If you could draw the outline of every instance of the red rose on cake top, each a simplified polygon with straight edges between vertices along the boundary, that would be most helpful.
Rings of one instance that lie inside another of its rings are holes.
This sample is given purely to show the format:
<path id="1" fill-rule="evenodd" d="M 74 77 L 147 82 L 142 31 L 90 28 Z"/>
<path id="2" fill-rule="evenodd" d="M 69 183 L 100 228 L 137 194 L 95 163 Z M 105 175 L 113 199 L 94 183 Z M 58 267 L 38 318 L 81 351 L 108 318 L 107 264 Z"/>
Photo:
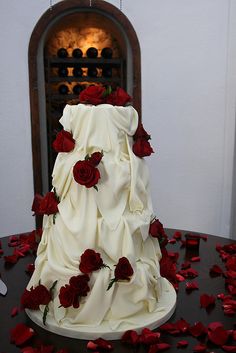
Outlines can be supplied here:
<path id="1" fill-rule="evenodd" d="M 89 86 L 80 93 L 79 98 L 80 102 L 86 104 L 91 104 L 96 105 L 100 104 L 104 102 L 104 99 L 105 87 L 97 86 Z"/>
<path id="2" fill-rule="evenodd" d="M 124 106 L 128 103 L 131 102 L 132 98 L 121 88 L 117 88 L 116 91 L 113 92 L 106 97 L 106 103 L 109 104 L 119 106 Z"/>

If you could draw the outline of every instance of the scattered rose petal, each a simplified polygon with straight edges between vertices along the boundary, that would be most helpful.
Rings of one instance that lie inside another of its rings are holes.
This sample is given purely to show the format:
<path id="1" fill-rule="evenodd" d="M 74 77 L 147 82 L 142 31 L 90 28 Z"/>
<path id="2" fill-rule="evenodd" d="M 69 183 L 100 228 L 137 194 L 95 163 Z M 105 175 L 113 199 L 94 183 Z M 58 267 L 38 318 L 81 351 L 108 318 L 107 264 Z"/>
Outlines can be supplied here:
<path id="1" fill-rule="evenodd" d="M 221 327 L 219 328 L 223 328 L 223 324 L 221 322 L 215 321 L 217 322 L 211 322 L 207 327 L 208 330 L 214 331 L 215 329 Z"/>
<path id="2" fill-rule="evenodd" d="M 190 261 L 186 261 L 181 265 L 181 269 L 183 270 L 187 269 L 191 267 L 191 262 Z"/>
<path id="3" fill-rule="evenodd" d="M 180 333 L 179 327 L 178 329 L 174 323 L 165 323 L 167 324 L 162 324 L 164 325 L 160 326 L 160 330 L 168 333 L 172 335 L 175 335 Z"/>
<path id="4" fill-rule="evenodd" d="M 194 256 L 196 257 L 192 257 L 191 260 L 190 258 L 191 262 L 199 262 L 200 261 L 200 257 L 198 256 Z"/>
<path id="5" fill-rule="evenodd" d="M 176 328 L 182 333 L 184 333 L 188 332 L 189 327 L 190 327 L 189 323 L 185 320 L 183 319 L 178 320 L 175 324 Z"/>
<path id="6" fill-rule="evenodd" d="M 194 282 L 186 282 L 186 291 L 190 292 L 191 291 L 200 289 L 199 288 L 197 282 L 193 281 Z"/>
<path id="7" fill-rule="evenodd" d="M 172 238 L 173 239 L 169 239 L 168 242 L 170 244 L 175 244 L 176 243 L 176 239 Z"/>
<path id="8" fill-rule="evenodd" d="M 221 348 L 227 352 L 231 352 L 235 353 L 236 351 L 236 346 L 223 345 Z"/>
<path id="9" fill-rule="evenodd" d="M 98 349 L 106 350 L 107 351 L 111 351 L 113 348 L 112 344 L 108 341 L 102 338 L 99 338 L 93 341 L 96 345 L 97 344 Z"/>
<path id="10" fill-rule="evenodd" d="M 211 306 L 215 305 L 215 297 L 213 295 L 203 294 L 200 297 L 200 306 L 203 308 L 209 308 Z"/>
<path id="11" fill-rule="evenodd" d="M 31 338 L 35 333 L 33 329 L 29 327 L 22 323 L 18 323 L 10 332 L 10 336 L 11 342 L 15 343 L 16 346 L 21 345 L 23 344 Z"/>
<path id="12" fill-rule="evenodd" d="M 194 270 L 196 269 L 190 268 L 186 268 L 188 269 L 178 271 L 178 275 L 179 274 L 185 277 L 186 278 L 194 278 L 198 276 L 198 271 Z"/>
<path id="13" fill-rule="evenodd" d="M 158 343 L 154 345 L 151 345 L 149 350 L 148 353 L 155 353 L 167 350 L 171 347 L 171 345 L 166 343 Z"/>
<path id="14" fill-rule="evenodd" d="M 208 332 L 208 337 L 210 341 L 217 345 L 221 346 L 225 344 L 227 342 L 229 335 L 228 331 L 226 330 L 222 327 L 219 326 L 214 329 L 209 329 Z"/>
<path id="15" fill-rule="evenodd" d="M 135 346 L 139 343 L 139 336 L 135 330 L 127 330 L 123 335 L 121 339 L 122 342 L 130 345 Z"/>
<path id="16" fill-rule="evenodd" d="M 193 352 L 196 353 L 202 353 L 206 352 L 207 347 L 206 346 L 205 344 L 199 344 L 193 347 Z"/>
<path id="17" fill-rule="evenodd" d="M 168 252 L 168 256 L 176 263 L 179 257 L 179 253 L 177 252 Z"/>
<path id="18" fill-rule="evenodd" d="M 56 352 L 58 353 L 69 353 L 69 350 L 68 350 L 64 348 L 65 349 L 60 349 L 60 350 Z"/>
<path id="19" fill-rule="evenodd" d="M 11 311 L 11 316 L 14 317 L 18 314 L 19 310 L 18 307 L 13 307 Z"/>
<path id="20" fill-rule="evenodd" d="M 177 343 L 177 348 L 183 348 L 187 347 L 189 343 L 187 342 L 189 341 L 183 340 L 179 341 Z"/>
<path id="21" fill-rule="evenodd" d="M 160 332 L 154 332 L 147 328 L 144 328 L 142 331 L 140 338 L 140 342 L 146 345 L 152 345 L 158 343 L 160 338 Z"/>
<path id="22" fill-rule="evenodd" d="M 218 265 L 214 265 L 210 268 L 210 272 L 209 270 L 211 276 L 218 276 L 222 275 L 223 271 Z"/>
<path id="23" fill-rule="evenodd" d="M 92 341 L 89 341 L 87 344 L 87 349 L 94 350 L 94 352 L 97 348 L 99 346 Z"/>
<path id="24" fill-rule="evenodd" d="M 183 275 L 177 274 L 176 273 L 176 278 L 178 282 L 182 282 L 185 281 L 185 277 L 181 276 Z"/>
<path id="25" fill-rule="evenodd" d="M 26 268 L 26 272 L 29 274 L 32 274 L 34 272 L 35 266 L 33 263 L 29 263 Z"/>
<path id="26" fill-rule="evenodd" d="M 205 326 L 200 322 L 196 322 L 194 325 L 189 328 L 189 330 L 190 334 L 194 337 L 199 337 L 203 335 L 204 334 L 206 334 L 207 330 Z"/>

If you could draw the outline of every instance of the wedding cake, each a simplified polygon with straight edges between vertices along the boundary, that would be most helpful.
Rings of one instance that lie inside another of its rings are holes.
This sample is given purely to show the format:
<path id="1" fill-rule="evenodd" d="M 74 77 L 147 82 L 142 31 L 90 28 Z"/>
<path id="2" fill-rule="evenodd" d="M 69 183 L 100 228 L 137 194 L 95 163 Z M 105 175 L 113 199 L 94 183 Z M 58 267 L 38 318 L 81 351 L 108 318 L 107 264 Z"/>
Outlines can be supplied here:
<path id="1" fill-rule="evenodd" d="M 139 121 L 137 111 L 130 105 L 126 105 L 130 98 L 122 89 L 107 93 L 103 87 L 92 86 L 81 93 L 79 105 L 67 105 L 60 120 L 63 130 L 59 132 L 53 145 L 58 154 L 52 175 L 53 190 L 44 196 L 36 195 L 32 207 L 35 214 L 43 214 L 43 233 L 38 248 L 34 271 L 21 300 L 30 318 L 39 325 L 50 331 L 66 336 L 84 339 L 102 338 L 119 339 L 124 332 L 131 329 L 139 331 L 146 327 L 153 329 L 169 319 L 175 309 L 176 297 L 175 291 L 170 283 L 160 275 L 159 262 L 161 258 L 161 250 L 154 230 L 158 222 L 155 218 L 150 194 L 148 169 L 143 158 L 153 152 L 148 140 L 150 138 Z"/>

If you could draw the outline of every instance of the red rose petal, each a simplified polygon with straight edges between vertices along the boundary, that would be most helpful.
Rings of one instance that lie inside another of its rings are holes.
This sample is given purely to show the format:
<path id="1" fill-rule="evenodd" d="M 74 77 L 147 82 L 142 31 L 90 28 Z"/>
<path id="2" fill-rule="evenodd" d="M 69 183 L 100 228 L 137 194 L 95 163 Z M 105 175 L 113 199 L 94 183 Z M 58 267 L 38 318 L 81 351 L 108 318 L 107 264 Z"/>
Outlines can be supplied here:
<path id="1" fill-rule="evenodd" d="M 221 346 L 225 344 L 227 342 L 229 335 L 228 331 L 226 330 L 222 327 L 217 327 L 213 330 L 208 330 L 208 337 L 210 341 L 217 345 Z"/>
<path id="2" fill-rule="evenodd" d="M 136 346 L 139 342 L 139 336 L 135 330 L 127 330 L 123 335 L 121 339 L 123 343 L 129 344 L 133 346 Z"/>
<path id="3" fill-rule="evenodd" d="M 184 348 L 188 346 L 189 342 L 185 340 L 180 340 L 182 341 L 178 341 L 177 344 L 177 348 Z"/>
<path id="4" fill-rule="evenodd" d="M 31 338 L 35 333 L 33 329 L 29 327 L 22 323 L 18 323 L 10 332 L 10 338 L 11 342 L 15 343 L 16 346 L 21 345 L 23 344 Z"/>
<path id="5" fill-rule="evenodd" d="M 144 328 L 142 331 L 140 338 L 140 342 L 146 345 L 152 345 L 158 343 L 160 338 L 160 332 L 154 332 L 147 328 Z"/>
<path id="6" fill-rule="evenodd" d="M 207 330 L 205 326 L 200 322 L 196 322 L 194 325 L 189 328 L 189 330 L 190 334 L 194 337 L 199 337 L 207 332 Z"/>
<path id="7" fill-rule="evenodd" d="M 196 257 L 192 257 L 191 260 L 190 258 L 191 262 L 199 262 L 200 261 L 200 257 L 198 256 L 194 256 Z"/>
<path id="8" fill-rule="evenodd" d="M 26 346 L 28 347 L 24 347 L 19 351 L 22 353 L 38 353 L 38 350 L 33 348 L 34 347 Z"/>
<path id="9" fill-rule="evenodd" d="M 186 282 L 186 291 L 190 292 L 190 291 L 194 290 L 198 290 L 199 288 L 197 282 L 193 281 L 194 282 Z"/>
<path id="10" fill-rule="evenodd" d="M 177 240 L 181 240 L 182 236 L 182 233 L 180 231 L 176 231 L 173 236 L 173 238 Z"/>
<path id="11" fill-rule="evenodd" d="M 166 343 L 158 343 L 154 345 L 151 345 L 149 350 L 148 353 L 155 353 L 167 350 L 171 347 L 171 345 Z"/>
<path id="12" fill-rule="evenodd" d="M 185 281 L 185 277 L 179 274 L 176 274 L 176 278 L 178 282 L 182 282 Z"/>
<path id="13" fill-rule="evenodd" d="M 87 344 L 87 349 L 94 350 L 98 349 L 96 348 L 99 346 L 92 341 L 89 341 Z"/>
<path id="14" fill-rule="evenodd" d="M 19 310 L 18 307 L 13 307 L 11 311 L 11 316 L 14 317 L 18 314 Z"/>
<path id="15" fill-rule="evenodd" d="M 112 344 L 108 341 L 102 338 L 99 338 L 93 341 L 96 345 L 97 343 L 97 348 L 100 349 L 108 351 L 111 351 L 113 348 Z"/>
<path id="16" fill-rule="evenodd" d="M 182 319 L 178 320 L 175 324 L 176 328 L 182 333 L 186 333 L 188 330 L 190 326 L 188 322 L 186 320 Z"/>
<path id="17" fill-rule="evenodd" d="M 221 348 L 227 352 L 231 352 L 235 353 L 236 351 L 236 346 L 223 345 Z"/>
<path id="18" fill-rule="evenodd" d="M 215 305 L 215 297 L 213 295 L 203 294 L 200 297 L 200 306 L 203 308 L 207 308 L 213 305 Z"/>
<path id="19" fill-rule="evenodd" d="M 170 244 L 175 244 L 176 243 L 176 239 L 172 238 L 173 239 L 169 239 L 168 242 Z"/>
<path id="20" fill-rule="evenodd" d="M 193 352 L 196 353 L 202 353 L 206 352 L 207 347 L 206 346 L 205 344 L 199 344 L 193 347 Z"/>
<path id="21" fill-rule="evenodd" d="M 213 331 L 218 328 L 221 327 L 219 328 L 223 328 L 223 324 L 220 322 L 211 322 L 207 327 L 207 329 Z"/>
<path id="22" fill-rule="evenodd" d="M 188 261 L 184 262 L 181 266 L 182 271 L 183 270 L 187 269 L 191 267 L 191 265 L 190 261 Z"/>
<path id="23" fill-rule="evenodd" d="M 210 269 L 210 275 L 216 276 L 220 276 L 223 272 L 223 270 L 217 265 L 213 265 Z"/>
<path id="24" fill-rule="evenodd" d="M 60 350 L 56 352 L 58 353 L 69 353 L 69 350 L 65 349 L 60 349 Z"/>
<path id="25" fill-rule="evenodd" d="M 168 333 L 172 335 L 175 335 L 180 333 L 180 329 L 176 327 L 177 326 L 173 323 L 167 323 L 165 324 L 161 326 L 160 325 L 160 330 Z"/>

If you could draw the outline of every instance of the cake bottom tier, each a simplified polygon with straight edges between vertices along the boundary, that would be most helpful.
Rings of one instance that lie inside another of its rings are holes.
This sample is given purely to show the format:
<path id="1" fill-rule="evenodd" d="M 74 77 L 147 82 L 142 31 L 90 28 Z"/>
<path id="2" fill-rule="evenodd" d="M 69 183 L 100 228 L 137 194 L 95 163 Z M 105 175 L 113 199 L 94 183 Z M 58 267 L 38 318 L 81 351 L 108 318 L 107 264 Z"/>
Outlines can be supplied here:
<path id="1" fill-rule="evenodd" d="M 152 330 L 162 325 L 171 317 L 175 310 L 176 304 L 176 292 L 172 285 L 164 278 L 160 278 L 162 288 L 162 292 L 156 304 L 156 308 L 153 312 L 139 315 L 132 319 L 132 324 L 126 317 L 126 321 L 119 324 L 119 326 L 114 329 L 110 328 L 116 323 L 111 320 L 107 321 L 103 321 L 98 325 L 95 326 L 91 325 L 74 325 L 73 328 L 68 327 L 64 324 L 60 326 L 53 318 L 52 316 L 48 315 L 46 325 L 43 324 L 42 319 L 42 313 L 39 309 L 37 311 L 26 309 L 26 312 L 30 319 L 35 323 L 46 330 L 64 336 L 77 339 L 84 339 L 89 340 L 101 337 L 105 339 L 116 340 L 120 339 L 124 332 L 128 330 L 135 330 L 139 333 L 141 333 L 142 329 L 146 327 Z"/>

